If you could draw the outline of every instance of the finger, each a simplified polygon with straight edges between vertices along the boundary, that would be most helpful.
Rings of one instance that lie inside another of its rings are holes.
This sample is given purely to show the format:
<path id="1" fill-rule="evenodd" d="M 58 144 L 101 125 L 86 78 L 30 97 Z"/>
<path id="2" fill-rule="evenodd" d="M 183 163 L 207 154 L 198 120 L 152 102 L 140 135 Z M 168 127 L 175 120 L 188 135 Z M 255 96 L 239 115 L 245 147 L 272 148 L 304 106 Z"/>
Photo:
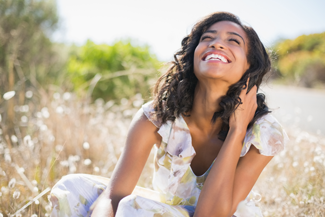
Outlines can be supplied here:
<path id="1" fill-rule="evenodd" d="M 255 99 L 257 94 L 257 87 L 258 86 L 254 85 L 247 94 L 246 94 L 248 98 L 250 98 Z"/>

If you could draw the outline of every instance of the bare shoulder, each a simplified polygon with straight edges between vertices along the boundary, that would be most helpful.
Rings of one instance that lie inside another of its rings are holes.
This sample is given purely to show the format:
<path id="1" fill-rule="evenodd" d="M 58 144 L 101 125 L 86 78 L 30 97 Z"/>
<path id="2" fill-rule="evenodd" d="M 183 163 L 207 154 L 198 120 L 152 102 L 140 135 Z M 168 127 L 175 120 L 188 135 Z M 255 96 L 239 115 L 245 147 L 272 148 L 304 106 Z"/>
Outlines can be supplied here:
<path id="1" fill-rule="evenodd" d="M 143 110 L 144 109 L 139 109 L 135 115 L 134 116 L 130 125 L 128 136 L 129 139 L 130 135 L 132 137 L 138 141 L 147 141 L 144 143 L 160 144 L 160 143 L 162 139 L 158 132 L 159 128 L 156 127 L 154 123 L 151 122 L 145 114 Z"/>

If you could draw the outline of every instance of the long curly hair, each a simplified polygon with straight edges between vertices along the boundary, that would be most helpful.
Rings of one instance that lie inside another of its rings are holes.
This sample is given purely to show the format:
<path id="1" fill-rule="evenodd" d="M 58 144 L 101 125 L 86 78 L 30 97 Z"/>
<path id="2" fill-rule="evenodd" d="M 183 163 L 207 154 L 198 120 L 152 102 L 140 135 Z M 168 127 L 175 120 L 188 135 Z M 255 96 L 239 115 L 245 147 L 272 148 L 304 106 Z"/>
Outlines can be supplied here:
<path id="1" fill-rule="evenodd" d="M 221 21 L 229 21 L 237 24 L 242 27 L 248 37 L 248 51 L 247 58 L 250 68 L 246 71 L 238 82 L 230 86 L 225 96 L 222 97 L 220 104 L 221 110 L 215 112 L 211 120 L 214 124 L 218 117 L 222 119 L 222 128 L 218 135 L 219 139 L 224 141 L 229 131 L 229 118 L 232 114 L 242 102 L 239 96 L 240 92 L 245 88 L 248 77 L 250 77 L 247 92 L 255 85 L 259 88 L 265 74 L 271 70 L 271 60 L 266 50 L 254 29 L 241 23 L 240 19 L 236 16 L 227 12 L 217 12 L 209 15 L 194 25 L 189 35 L 182 39 L 181 49 L 175 53 L 174 58 L 168 70 L 158 79 L 153 92 L 154 98 L 153 105 L 157 118 L 161 120 L 161 123 L 165 123 L 169 120 L 174 121 L 176 117 L 181 115 L 188 116 L 192 108 L 194 97 L 194 93 L 198 80 L 194 73 L 193 66 L 194 52 L 203 33 L 212 25 Z M 271 112 L 265 102 L 265 95 L 261 93 L 257 93 L 257 102 L 258 106 L 253 119 L 248 125 L 247 130 L 252 127 L 255 121 L 264 115 Z"/>

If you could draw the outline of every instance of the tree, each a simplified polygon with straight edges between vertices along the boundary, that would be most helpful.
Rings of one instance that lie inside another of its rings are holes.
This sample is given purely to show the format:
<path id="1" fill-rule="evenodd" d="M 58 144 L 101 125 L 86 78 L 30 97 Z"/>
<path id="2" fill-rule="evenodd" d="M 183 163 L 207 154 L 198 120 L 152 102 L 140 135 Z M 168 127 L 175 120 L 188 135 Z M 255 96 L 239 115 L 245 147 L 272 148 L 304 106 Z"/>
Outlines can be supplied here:
<path id="1" fill-rule="evenodd" d="M 14 104 L 22 106 L 25 102 L 25 94 L 26 90 L 32 87 L 39 89 L 40 87 L 53 82 L 57 80 L 60 70 L 60 66 L 56 52 L 54 47 L 48 36 L 51 33 L 57 28 L 58 23 L 58 19 L 55 2 L 56 1 L 48 0 L 41 1 L 37 0 L 0 0 L 0 92 L 0 103 L 3 114 L 3 118 L 8 128 L 12 128 L 12 125 L 15 120 L 14 115 Z M 3 94 L 8 91 L 16 91 L 16 96 L 8 101 L 2 99 Z"/>

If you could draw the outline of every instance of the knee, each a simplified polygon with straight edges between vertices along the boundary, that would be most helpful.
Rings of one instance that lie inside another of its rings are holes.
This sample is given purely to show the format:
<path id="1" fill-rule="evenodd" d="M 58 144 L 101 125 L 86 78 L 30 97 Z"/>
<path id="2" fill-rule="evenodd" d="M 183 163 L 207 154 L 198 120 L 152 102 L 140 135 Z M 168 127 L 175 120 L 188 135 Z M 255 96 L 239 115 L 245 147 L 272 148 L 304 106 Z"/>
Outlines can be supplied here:
<path id="1" fill-rule="evenodd" d="M 87 174 L 68 174 L 64 176 L 63 176 L 59 182 L 75 182 L 77 180 L 83 179 L 81 178 L 83 177 Z"/>
<path id="2" fill-rule="evenodd" d="M 119 209 L 124 207 L 124 208 L 129 206 L 136 200 L 137 196 L 138 195 L 131 195 L 133 194 L 129 195 L 123 198 L 119 201 L 118 208 Z"/>
<path id="3" fill-rule="evenodd" d="M 137 197 L 136 195 L 128 195 L 119 201 L 115 217 L 129 216 L 130 212 L 132 213 L 133 207 L 135 203 L 134 203 Z"/>
<path id="4" fill-rule="evenodd" d="M 79 182 L 78 181 L 82 180 L 83 174 L 69 174 L 64 176 L 53 186 L 52 190 L 58 188 L 64 190 L 68 188 L 69 186 L 74 187 L 72 186 Z"/>

